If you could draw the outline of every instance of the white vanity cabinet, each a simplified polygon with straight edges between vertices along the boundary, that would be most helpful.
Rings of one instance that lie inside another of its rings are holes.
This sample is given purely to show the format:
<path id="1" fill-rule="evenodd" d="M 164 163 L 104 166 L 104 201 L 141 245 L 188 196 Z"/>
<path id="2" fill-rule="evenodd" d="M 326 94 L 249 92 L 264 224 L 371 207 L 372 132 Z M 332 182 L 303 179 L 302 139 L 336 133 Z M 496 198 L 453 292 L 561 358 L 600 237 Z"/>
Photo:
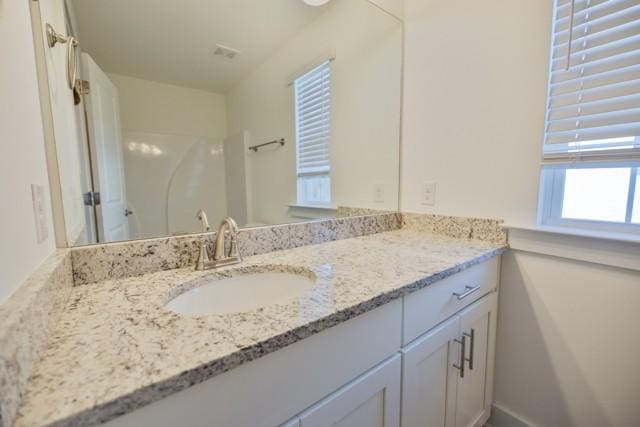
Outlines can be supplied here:
<path id="1" fill-rule="evenodd" d="M 459 373 L 458 380 L 456 406 L 456 427 L 483 426 L 490 416 L 490 407 L 492 402 L 496 320 L 497 314 L 497 293 L 492 293 L 463 311 L 460 315 L 460 330 L 466 340 L 464 377 Z"/>
<path id="2" fill-rule="evenodd" d="M 402 349 L 403 359 L 402 427 L 460 427 L 483 426 L 489 417 L 492 398 L 493 352 L 495 343 L 495 323 L 497 311 L 497 294 L 493 291 L 448 320 L 431 330 Z"/>
<path id="3" fill-rule="evenodd" d="M 457 427 L 482 426 L 489 416 L 492 394 L 499 257 L 495 257 L 321 332 L 312 336 L 108 422 L 109 427 L 138 426 L 168 427 L 178 425 L 194 427 L 330 427 Z"/>
<path id="4" fill-rule="evenodd" d="M 454 427 L 455 402 L 457 381 L 457 370 L 453 367 L 459 361 L 459 349 L 455 341 L 459 336 L 459 321 L 457 317 L 442 324 L 402 350 L 403 356 L 402 426 Z"/>
<path id="5" fill-rule="evenodd" d="M 300 415 L 300 427 L 324 427 L 328 426 L 343 427 L 398 427 L 400 423 L 400 382 L 401 360 L 400 356 L 396 355 L 347 385 L 315 405 Z"/>
<path id="6" fill-rule="evenodd" d="M 324 427 L 328 426 L 343 427 L 400 427 L 401 356 L 397 354 L 346 385 L 314 405 L 298 416 L 281 425 L 280 427 Z"/>
<path id="7" fill-rule="evenodd" d="M 496 290 L 498 285 L 500 257 L 494 257 L 443 279 L 431 285 L 404 297 L 403 324 L 403 345 L 407 345 L 430 329 L 459 312 L 473 302 L 492 291 Z"/>

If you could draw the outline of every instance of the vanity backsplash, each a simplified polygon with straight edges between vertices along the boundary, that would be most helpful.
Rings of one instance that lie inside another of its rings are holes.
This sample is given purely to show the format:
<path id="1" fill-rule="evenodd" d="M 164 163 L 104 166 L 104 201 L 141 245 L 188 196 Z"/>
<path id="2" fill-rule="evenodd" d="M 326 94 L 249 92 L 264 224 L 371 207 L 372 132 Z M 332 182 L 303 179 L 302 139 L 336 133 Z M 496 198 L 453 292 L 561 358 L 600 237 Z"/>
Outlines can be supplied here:
<path id="1" fill-rule="evenodd" d="M 80 285 L 110 279 L 115 279 L 135 276 L 157 271 L 188 267 L 196 264 L 201 240 L 205 239 L 210 246 L 216 239 L 216 232 L 210 233 L 96 245 L 74 248 L 71 251 L 74 270 L 74 285 Z M 238 245 L 241 255 L 245 257 L 308 245 L 384 232 L 399 229 L 402 225 L 401 214 L 397 213 L 332 219 L 290 224 L 243 229 L 238 232 Z"/>
<path id="2" fill-rule="evenodd" d="M 402 228 L 408 228 L 417 230 L 422 232 L 442 235 L 454 238 L 478 240 L 499 244 L 507 244 L 507 234 L 502 225 L 503 221 L 490 219 L 460 217 L 429 214 L 405 213 L 401 213 L 402 219 Z"/>
<path id="3" fill-rule="evenodd" d="M 331 241 L 356 237 L 404 228 L 410 228 L 424 232 L 456 238 L 481 240 L 496 243 L 506 243 L 506 234 L 501 227 L 501 221 L 489 219 L 468 218 L 449 216 L 406 213 L 381 213 L 362 216 L 355 216 L 290 224 L 241 229 L 238 235 L 238 243 L 241 255 L 244 257 Z M 216 236 L 215 232 L 202 234 L 104 244 L 73 248 L 71 253 L 75 286 L 110 279 L 115 279 L 135 276 L 157 271 L 188 267 L 195 264 L 198 255 L 200 239 L 205 239 L 212 246 Z"/>

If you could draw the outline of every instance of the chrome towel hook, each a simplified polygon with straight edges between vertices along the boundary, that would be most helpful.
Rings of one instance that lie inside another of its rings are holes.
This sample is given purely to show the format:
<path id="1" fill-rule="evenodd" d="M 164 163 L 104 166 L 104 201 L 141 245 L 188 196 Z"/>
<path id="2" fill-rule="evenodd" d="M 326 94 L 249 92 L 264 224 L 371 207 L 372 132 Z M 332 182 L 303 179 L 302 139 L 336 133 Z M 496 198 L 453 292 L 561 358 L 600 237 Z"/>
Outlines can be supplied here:
<path id="1" fill-rule="evenodd" d="M 69 36 L 56 32 L 54 28 L 48 23 L 46 25 L 46 32 L 48 47 L 53 48 L 57 43 L 67 44 L 67 82 L 69 89 L 73 90 L 75 86 L 76 82 L 78 69 L 77 50 L 79 44 L 77 39 L 75 37 Z"/>

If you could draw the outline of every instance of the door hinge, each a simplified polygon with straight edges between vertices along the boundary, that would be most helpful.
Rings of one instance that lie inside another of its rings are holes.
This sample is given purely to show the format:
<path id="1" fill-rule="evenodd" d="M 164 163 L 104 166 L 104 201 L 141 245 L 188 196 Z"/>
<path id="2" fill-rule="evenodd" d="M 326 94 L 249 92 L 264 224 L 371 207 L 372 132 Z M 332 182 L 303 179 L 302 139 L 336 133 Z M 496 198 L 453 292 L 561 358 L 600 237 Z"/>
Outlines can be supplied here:
<path id="1" fill-rule="evenodd" d="M 87 95 L 90 91 L 89 81 L 76 79 L 74 84 L 73 91 L 74 105 L 79 105 L 82 99 L 82 95 Z"/>
<path id="2" fill-rule="evenodd" d="M 83 201 L 85 206 L 95 206 L 100 205 L 100 193 L 98 192 L 85 192 L 87 193 L 83 193 Z"/>
<path id="3" fill-rule="evenodd" d="M 89 81 L 85 80 L 76 80 L 76 86 L 78 90 L 78 92 L 82 94 L 83 95 L 88 95 L 90 92 L 90 85 Z"/>

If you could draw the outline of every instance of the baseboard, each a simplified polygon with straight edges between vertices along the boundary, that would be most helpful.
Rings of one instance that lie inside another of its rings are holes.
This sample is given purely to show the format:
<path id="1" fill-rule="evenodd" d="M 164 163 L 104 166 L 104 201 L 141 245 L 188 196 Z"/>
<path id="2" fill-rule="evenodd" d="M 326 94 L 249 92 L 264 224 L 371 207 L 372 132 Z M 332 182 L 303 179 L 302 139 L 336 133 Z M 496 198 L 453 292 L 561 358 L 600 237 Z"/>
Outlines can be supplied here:
<path id="1" fill-rule="evenodd" d="M 516 414 L 510 410 L 505 408 L 499 404 L 495 403 L 492 406 L 492 411 L 491 416 L 488 422 L 491 426 L 496 427 L 536 427 L 536 425 L 526 420 L 520 416 Z"/>

